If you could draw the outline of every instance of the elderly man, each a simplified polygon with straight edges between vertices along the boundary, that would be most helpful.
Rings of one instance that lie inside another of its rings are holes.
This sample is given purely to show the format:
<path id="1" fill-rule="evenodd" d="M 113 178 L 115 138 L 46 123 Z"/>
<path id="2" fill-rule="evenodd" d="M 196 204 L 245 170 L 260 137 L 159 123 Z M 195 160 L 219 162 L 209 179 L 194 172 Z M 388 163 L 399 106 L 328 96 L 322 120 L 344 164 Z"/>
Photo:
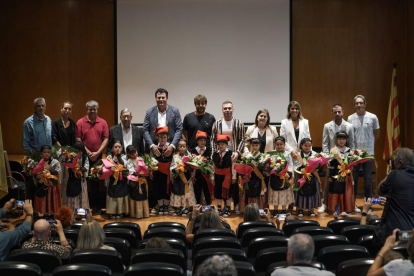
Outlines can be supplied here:
<path id="1" fill-rule="evenodd" d="M 108 143 L 109 133 L 108 126 L 105 120 L 97 116 L 99 107 L 97 102 L 92 100 L 86 103 L 87 115 L 76 122 L 75 133 L 76 141 L 82 141 L 89 158 L 89 166 L 93 167 L 98 160 L 102 158 L 102 153 Z M 99 181 L 89 181 L 90 185 L 89 201 L 94 213 L 101 214 L 101 207 L 99 203 Z"/>
<path id="2" fill-rule="evenodd" d="M 366 101 L 365 97 L 361 95 L 357 95 L 354 99 L 354 107 L 356 112 L 348 117 L 348 122 L 352 124 L 354 129 L 354 141 L 355 149 L 368 149 L 368 154 L 374 155 L 374 150 L 375 142 L 380 136 L 379 128 L 380 128 L 378 119 L 376 115 L 366 111 Z M 372 198 L 372 159 L 370 161 L 358 164 L 353 171 L 354 185 L 355 201 L 358 189 L 358 181 L 359 171 L 362 165 L 364 176 L 364 184 L 365 188 L 364 195 L 365 198 Z"/>
<path id="3" fill-rule="evenodd" d="M 65 236 L 61 222 L 58 220 L 52 225 L 56 228 L 56 232 L 58 233 L 61 245 L 58 245 L 48 240 L 51 236 L 51 226 L 49 222 L 44 219 L 39 219 L 34 225 L 33 235 L 35 239 L 32 241 L 27 241 L 22 245 L 22 249 L 45 249 L 49 250 L 56 251 L 61 259 L 68 259 L 71 253 L 72 249 L 67 240 Z"/>
<path id="4" fill-rule="evenodd" d="M 343 118 L 343 114 L 344 112 L 343 108 L 340 104 L 336 104 L 332 106 L 331 113 L 334 119 L 324 125 L 322 145 L 322 152 L 329 152 L 336 144 L 336 135 L 339 131 L 343 131 L 347 133 L 348 137 L 348 146 L 353 150 L 355 149 L 354 144 L 354 132 L 353 127 L 350 123 L 346 122 Z M 325 177 L 325 184 L 323 192 L 323 205 L 318 209 L 318 213 L 322 213 L 328 210 L 329 182 L 329 177 Z M 356 206 L 355 211 L 360 212 L 360 210 Z"/>
<path id="5" fill-rule="evenodd" d="M 210 138 L 212 130 L 212 127 L 215 121 L 216 121 L 214 115 L 205 112 L 207 104 L 207 98 L 203 95 L 198 95 L 194 98 L 194 102 L 196 110 L 197 111 L 189 113 L 184 117 L 183 124 L 184 134 L 183 136 L 187 139 L 188 143 L 188 147 L 190 151 L 197 147 L 196 136 L 197 131 L 207 132 L 207 141 L 206 145 L 208 148 L 211 146 L 210 142 Z"/>
<path id="6" fill-rule="evenodd" d="M 327 276 L 334 275 L 332 272 L 320 270 L 316 268 L 309 266 L 312 260 L 314 253 L 315 248 L 314 243 L 312 237 L 306 234 L 295 234 L 290 237 L 288 242 L 287 255 L 287 259 L 288 267 L 276 269 L 270 276 L 283 276 L 287 275 L 292 276 L 310 275 Z"/>
<path id="7" fill-rule="evenodd" d="M 166 152 L 165 151 L 165 156 L 168 157 L 172 154 L 182 136 L 182 132 L 183 128 L 180 113 L 178 109 L 174 107 L 167 104 L 168 98 L 168 91 L 164 89 L 160 88 L 155 91 L 155 98 L 157 105 L 147 110 L 143 124 L 144 139 L 145 141 L 147 153 L 150 149 L 157 157 L 160 156 L 160 152 L 158 148 L 157 144 L 155 140 L 156 135 L 154 131 L 157 127 L 168 126 L 168 134 L 169 136 L 168 141 L 170 144 Z"/>
<path id="8" fill-rule="evenodd" d="M 12 223 L 6 223 L 0 222 L 0 229 L 6 229 L 0 232 L 0 260 L 4 261 L 12 248 L 20 244 L 26 236 L 30 233 L 33 220 L 33 209 L 31 200 L 26 200 L 22 208 L 26 213 L 26 217 L 24 222 L 20 226 L 16 228 Z M 2 217 L 8 212 L 13 209 L 13 205 L 14 199 L 9 200 L 11 201 L 6 202 L 4 206 L 0 211 L 0 217 Z"/>
<path id="9" fill-rule="evenodd" d="M 126 146 L 133 145 L 137 150 L 139 155 L 143 155 L 144 153 L 143 133 L 142 129 L 138 127 L 131 124 L 132 118 L 132 113 L 127 107 L 121 111 L 120 115 L 120 119 L 121 123 L 111 127 L 109 131 L 109 138 L 107 148 L 107 153 L 106 151 L 107 156 L 113 156 L 112 148 L 115 142 L 120 141 L 123 147 L 123 153 L 126 154 Z"/>
<path id="10" fill-rule="evenodd" d="M 394 164 L 395 168 L 389 174 L 380 184 L 380 189 L 381 193 L 387 196 L 387 204 L 389 204 L 388 212 L 388 218 L 386 221 L 386 234 L 391 236 L 393 229 L 397 228 L 401 230 L 410 230 L 414 229 L 414 202 L 411 197 L 414 193 L 414 154 L 412 149 L 406 148 L 399 148 L 394 153 Z"/>
<path id="11" fill-rule="evenodd" d="M 232 161 L 235 162 L 243 151 L 245 141 L 245 133 L 244 126 L 243 122 L 233 117 L 234 108 L 232 102 L 228 101 L 224 101 L 222 105 L 223 118 L 217 121 L 213 124 L 211 140 L 211 145 L 212 151 L 217 150 L 216 142 L 216 138 L 218 134 L 226 135 L 231 139 L 228 143 L 228 149 L 233 151 Z M 231 185 L 230 192 L 232 198 L 234 203 L 234 210 L 236 214 L 241 214 L 238 207 L 239 199 L 239 190 L 238 185 Z"/>
<path id="12" fill-rule="evenodd" d="M 33 115 L 26 119 L 23 125 L 22 144 L 25 153 L 31 154 L 35 152 L 40 152 L 40 148 L 44 145 L 48 145 L 52 147 L 52 122 L 50 118 L 45 114 L 46 108 L 46 102 L 44 98 L 36 98 L 34 101 L 34 109 L 35 111 Z"/>
<path id="13" fill-rule="evenodd" d="M 217 275 L 224 276 L 237 276 L 238 274 L 233 260 L 227 255 L 225 255 L 221 256 L 217 255 L 207 259 L 199 265 L 196 271 L 196 276 L 213 276 Z"/>

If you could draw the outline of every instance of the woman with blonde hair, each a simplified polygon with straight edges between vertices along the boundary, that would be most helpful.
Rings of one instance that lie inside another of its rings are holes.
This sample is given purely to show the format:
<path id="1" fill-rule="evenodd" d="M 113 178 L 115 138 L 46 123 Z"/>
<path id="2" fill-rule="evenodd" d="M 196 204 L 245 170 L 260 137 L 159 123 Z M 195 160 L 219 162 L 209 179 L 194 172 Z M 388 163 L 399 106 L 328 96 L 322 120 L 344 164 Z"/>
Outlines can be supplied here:
<path id="1" fill-rule="evenodd" d="M 194 206 L 193 207 L 193 211 L 191 214 L 185 231 L 186 235 L 187 242 L 192 243 L 194 238 L 193 229 L 196 218 L 201 217 L 200 222 L 200 226 L 199 230 L 206 229 L 220 229 L 225 228 L 222 223 L 226 221 L 223 218 L 219 216 L 218 211 L 215 209 L 211 209 L 207 210 L 202 213 L 200 211 L 202 207 L 201 205 L 196 205 Z"/>
<path id="2" fill-rule="evenodd" d="M 103 244 L 106 238 L 104 231 L 97 221 L 92 219 L 92 215 L 87 215 L 85 224 L 80 228 L 77 242 L 77 246 L 74 251 L 89 249 L 100 249 L 115 250 L 115 248 Z"/>

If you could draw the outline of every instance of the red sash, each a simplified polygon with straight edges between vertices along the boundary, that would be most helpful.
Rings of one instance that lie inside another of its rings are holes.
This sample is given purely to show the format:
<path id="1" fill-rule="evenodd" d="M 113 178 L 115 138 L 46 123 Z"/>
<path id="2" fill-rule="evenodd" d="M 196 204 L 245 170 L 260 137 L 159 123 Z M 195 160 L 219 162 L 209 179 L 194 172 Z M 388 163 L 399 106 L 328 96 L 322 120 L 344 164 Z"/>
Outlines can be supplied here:
<path id="1" fill-rule="evenodd" d="M 170 168 L 171 162 L 166 163 L 158 162 L 158 171 L 166 175 L 167 175 L 167 194 L 169 194 L 170 190 Z"/>
<path id="2" fill-rule="evenodd" d="M 214 193 L 214 184 L 213 186 L 210 182 L 209 176 L 201 172 L 201 174 L 206 181 L 207 184 L 211 195 L 211 193 Z"/>
<path id="3" fill-rule="evenodd" d="M 225 178 L 222 184 L 222 196 L 225 200 L 226 199 L 230 198 L 230 194 L 229 191 L 231 183 L 231 176 L 232 178 L 231 172 L 231 168 L 228 168 L 220 169 L 216 167 L 215 168 L 215 173 L 219 175 L 225 175 Z"/>

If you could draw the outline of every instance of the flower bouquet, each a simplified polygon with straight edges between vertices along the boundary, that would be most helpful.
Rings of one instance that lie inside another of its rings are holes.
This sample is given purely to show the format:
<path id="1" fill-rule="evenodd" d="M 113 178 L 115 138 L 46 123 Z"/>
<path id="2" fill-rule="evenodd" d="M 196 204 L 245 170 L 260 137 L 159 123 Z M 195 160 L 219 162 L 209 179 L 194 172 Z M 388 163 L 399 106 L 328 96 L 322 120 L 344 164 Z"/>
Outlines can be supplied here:
<path id="1" fill-rule="evenodd" d="M 101 160 L 99 160 L 94 166 L 90 168 L 90 172 L 88 178 L 95 181 L 99 180 L 103 173 L 103 164 Z"/>
<path id="2" fill-rule="evenodd" d="M 139 193 L 142 194 L 141 184 L 145 184 L 146 186 L 146 190 L 148 193 L 148 184 L 146 179 L 144 179 L 152 173 L 150 170 L 152 170 L 151 168 L 146 165 L 144 160 L 140 157 L 138 157 L 136 172 L 139 176 L 133 175 L 129 175 L 128 174 L 127 179 L 133 183 L 132 186 L 134 186 L 137 181 L 139 185 L 138 184 Z"/>
<path id="3" fill-rule="evenodd" d="M 21 164 L 23 168 L 23 172 L 27 173 L 28 175 L 32 175 L 32 173 L 33 169 L 37 166 L 38 162 L 43 158 L 41 154 L 37 152 L 35 154 L 31 155 L 27 155 L 21 162 Z"/>
<path id="4" fill-rule="evenodd" d="M 153 171 L 158 170 L 158 159 L 157 161 L 154 157 L 150 157 L 147 153 L 146 155 L 141 157 L 142 160 L 146 166 L 149 172 L 149 175 L 152 175 Z"/>
<path id="5" fill-rule="evenodd" d="M 249 152 L 244 152 L 241 157 L 234 166 L 234 170 L 235 170 L 242 176 L 239 176 L 239 181 L 238 179 L 240 189 L 245 190 L 249 190 L 249 186 L 248 185 L 250 176 L 253 171 L 255 166 L 257 166 L 260 158 L 260 154 L 256 156 Z"/>
<path id="6" fill-rule="evenodd" d="M 352 154 L 347 156 L 345 159 L 345 165 L 346 163 L 348 167 L 352 166 L 356 166 L 357 164 L 366 162 L 372 159 L 374 159 L 374 156 L 369 155 L 367 151 L 367 149 L 356 149 Z"/>
<path id="7" fill-rule="evenodd" d="M 57 176 L 53 175 L 49 172 L 50 167 L 51 168 L 49 164 L 44 162 L 44 159 L 41 159 L 36 166 L 32 171 L 31 175 L 34 176 L 38 175 L 38 173 L 41 173 L 41 177 L 38 182 L 45 185 L 46 186 L 57 186 L 59 185 L 59 181 Z"/>
<path id="8" fill-rule="evenodd" d="M 300 179 L 299 179 L 293 190 L 298 191 L 305 184 L 307 180 L 311 181 L 311 176 L 312 172 L 318 179 L 320 183 L 319 176 L 316 171 L 317 168 L 320 167 L 324 166 L 331 158 L 332 157 L 328 154 L 324 153 L 315 153 L 317 154 L 307 157 L 303 158 L 303 162 L 304 168 L 300 171 L 295 170 L 296 173 L 301 174 L 304 176 Z"/>
<path id="9" fill-rule="evenodd" d="M 279 157 L 273 154 L 268 153 L 266 154 L 260 154 L 260 158 L 259 158 L 257 166 L 261 170 L 267 175 L 269 176 L 273 168 L 276 165 L 277 157 Z M 280 157 L 280 161 L 281 163 L 281 159 Z"/>
<path id="10" fill-rule="evenodd" d="M 273 175 L 277 176 L 281 181 L 282 179 L 281 187 L 279 187 L 284 189 L 289 187 L 290 185 L 289 186 L 285 185 L 287 180 L 289 184 L 290 175 L 288 172 L 288 168 L 287 161 L 285 157 L 282 153 L 275 151 L 272 156 L 275 157 L 275 164 L 271 170 L 270 173 L 271 177 Z"/>
<path id="11" fill-rule="evenodd" d="M 206 175 L 214 172 L 213 168 L 213 164 L 212 161 L 201 155 L 197 155 L 193 154 L 190 158 L 190 160 L 186 162 L 186 166 L 187 165 L 194 169 L 199 170 Z"/>

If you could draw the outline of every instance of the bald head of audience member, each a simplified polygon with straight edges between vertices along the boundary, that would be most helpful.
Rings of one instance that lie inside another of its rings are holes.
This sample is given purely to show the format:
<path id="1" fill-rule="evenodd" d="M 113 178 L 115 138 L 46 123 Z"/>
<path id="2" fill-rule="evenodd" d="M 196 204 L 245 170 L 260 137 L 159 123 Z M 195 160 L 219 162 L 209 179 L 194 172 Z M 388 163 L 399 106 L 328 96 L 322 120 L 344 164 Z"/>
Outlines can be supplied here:
<path id="1" fill-rule="evenodd" d="M 49 222 L 44 219 L 39 219 L 34 225 L 33 236 L 38 240 L 47 241 L 48 239 L 51 235 L 51 228 Z"/>
<path id="2" fill-rule="evenodd" d="M 303 263 L 307 264 L 311 263 L 315 249 L 314 242 L 311 236 L 306 234 L 295 234 L 289 238 L 288 244 L 287 261 L 289 266 L 295 265 L 297 263 Z"/>

